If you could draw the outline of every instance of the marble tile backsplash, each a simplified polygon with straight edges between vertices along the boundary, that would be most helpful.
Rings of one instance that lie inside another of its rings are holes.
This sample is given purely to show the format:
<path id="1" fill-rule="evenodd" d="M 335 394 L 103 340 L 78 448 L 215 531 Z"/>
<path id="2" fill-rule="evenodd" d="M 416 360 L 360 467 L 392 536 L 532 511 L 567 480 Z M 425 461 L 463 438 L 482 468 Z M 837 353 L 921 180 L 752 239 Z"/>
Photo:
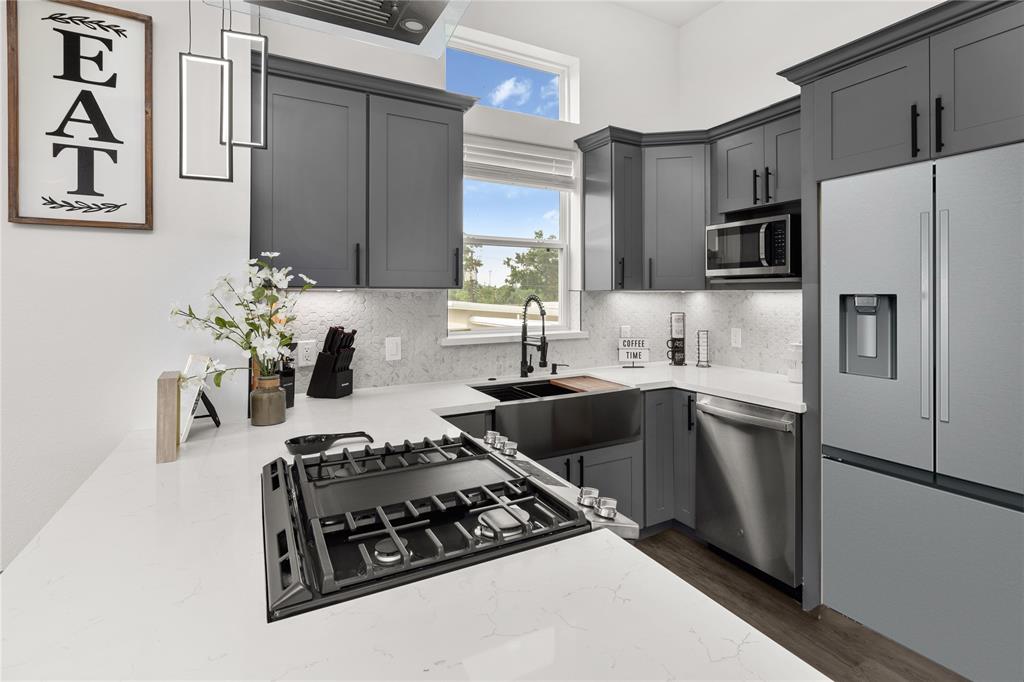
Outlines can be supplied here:
<path id="1" fill-rule="evenodd" d="M 710 329 L 711 363 L 774 372 L 784 369 L 787 344 L 801 339 L 801 294 L 797 292 L 752 292 L 710 291 L 706 292 L 585 292 L 579 295 L 582 326 L 590 338 L 551 341 L 548 360 L 579 368 L 615 364 L 617 357 L 616 343 L 620 325 L 629 325 L 633 336 L 649 337 L 653 346 L 652 359 L 661 361 L 669 330 L 669 312 L 687 313 L 687 360 L 695 363 L 696 329 Z M 370 290 L 365 291 L 310 291 L 303 295 L 297 307 L 297 339 L 314 339 L 320 344 L 331 324 L 358 329 L 353 366 L 356 387 L 364 387 L 517 374 L 519 359 L 518 345 L 509 343 L 446 347 L 438 343 L 446 334 L 446 291 Z M 401 336 L 402 360 L 385 361 L 384 340 L 387 336 Z M 305 391 L 312 368 L 299 369 L 296 389 Z M 732 328 L 741 328 L 742 348 L 731 348 L 730 338 Z"/>

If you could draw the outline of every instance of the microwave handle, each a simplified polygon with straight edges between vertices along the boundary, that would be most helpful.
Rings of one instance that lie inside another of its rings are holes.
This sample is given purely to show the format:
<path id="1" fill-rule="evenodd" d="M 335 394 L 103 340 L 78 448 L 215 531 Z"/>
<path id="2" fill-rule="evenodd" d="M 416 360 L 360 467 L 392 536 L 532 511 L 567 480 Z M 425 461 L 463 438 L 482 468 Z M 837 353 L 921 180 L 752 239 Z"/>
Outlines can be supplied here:
<path id="1" fill-rule="evenodd" d="M 768 224 L 766 223 L 760 226 L 759 233 L 759 258 L 762 266 L 769 266 L 769 263 L 767 259 L 767 232 Z"/>

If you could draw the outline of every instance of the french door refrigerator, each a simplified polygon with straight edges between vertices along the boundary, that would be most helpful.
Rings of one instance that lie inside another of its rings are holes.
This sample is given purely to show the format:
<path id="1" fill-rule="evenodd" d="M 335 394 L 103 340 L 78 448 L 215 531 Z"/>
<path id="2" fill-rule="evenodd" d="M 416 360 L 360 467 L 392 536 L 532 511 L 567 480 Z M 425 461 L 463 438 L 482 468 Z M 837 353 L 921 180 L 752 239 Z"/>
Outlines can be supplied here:
<path id="1" fill-rule="evenodd" d="M 970 677 L 1024 679 L 1020 642 L 1024 639 L 1024 171 L 1024 143 L 827 181 L 820 183 L 822 487 L 822 581 L 824 603 Z"/>

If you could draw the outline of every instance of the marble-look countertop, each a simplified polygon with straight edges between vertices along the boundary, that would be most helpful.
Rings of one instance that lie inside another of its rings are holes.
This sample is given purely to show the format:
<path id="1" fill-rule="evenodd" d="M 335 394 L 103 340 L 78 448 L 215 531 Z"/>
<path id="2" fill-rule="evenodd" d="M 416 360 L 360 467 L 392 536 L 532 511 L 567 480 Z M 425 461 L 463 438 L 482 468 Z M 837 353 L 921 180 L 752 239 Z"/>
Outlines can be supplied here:
<path id="1" fill-rule="evenodd" d="M 459 433 L 438 415 L 490 408 L 494 401 L 458 382 L 360 390 L 345 400 L 313 400 L 300 395 L 285 424 L 260 429 L 236 422 L 215 430 L 209 423 L 198 424 L 176 463 L 155 465 L 153 430 L 132 431 L 0 576 L 0 612 L 2 616 L 2 678 L 183 679 L 401 679 L 540 678 L 619 679 L 651 678 L 790 679 L 821 678 L 810 666 L 605 529 L 273 623 L 267 624 L 259 473 L 263 465 L 284 453 L 282 441 L 298 434 L 366 429 L 380 441 Z M 631 384 L 646 388 L 677 384 L 696 391 L 705 377 L 664 369 L 586 371 L 614 381 L 628 371 Z M 748 372 L 717 367 L 724 385 Z"/>

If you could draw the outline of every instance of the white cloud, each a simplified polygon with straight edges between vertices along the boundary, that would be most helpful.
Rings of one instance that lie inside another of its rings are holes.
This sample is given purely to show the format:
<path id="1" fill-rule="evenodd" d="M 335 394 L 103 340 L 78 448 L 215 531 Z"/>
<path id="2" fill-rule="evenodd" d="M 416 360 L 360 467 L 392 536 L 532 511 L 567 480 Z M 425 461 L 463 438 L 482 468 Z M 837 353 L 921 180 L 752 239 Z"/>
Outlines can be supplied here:
<path id="1" fill-rule="evenodd" d="M 557 98 L 558 94 L 558 76 L 553 76 L 548 82 L 543 85 L 540 91 L 540 94 L 543 99 Z"/>
<path id="2" fill-rule="evenodd" d="M 552 223 L 556 223 L 559 218 L 559 211 L 554 209 L 548 211 L 543 214 L 543 219 L 547 222 Z"/>
<path id="3" fill-rule="evenodd" d="M 528 79 L 520 79 L 515 77 L 511 77 L 501 83 L 490 92 L 489 99 L 492 106 L 500 107 L 507 102 L 511 101 L 515 106 L 521 106 L 529 100 L 532 92 L 532 82 Z"/>

